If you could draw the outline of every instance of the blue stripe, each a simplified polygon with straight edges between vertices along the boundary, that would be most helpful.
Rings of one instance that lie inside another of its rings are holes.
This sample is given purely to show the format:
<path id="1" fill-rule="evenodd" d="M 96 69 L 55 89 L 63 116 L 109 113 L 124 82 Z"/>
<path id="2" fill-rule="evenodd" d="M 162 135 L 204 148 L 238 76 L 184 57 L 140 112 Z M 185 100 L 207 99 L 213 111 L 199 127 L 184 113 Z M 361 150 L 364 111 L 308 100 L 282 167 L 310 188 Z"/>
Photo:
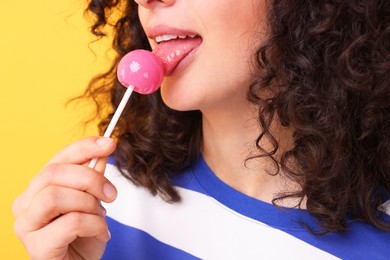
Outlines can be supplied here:
<path id="1" fill-rule="evenodd" d="M 147 233 L 138 229 L 124 225 L 116 221 L 109 217 L 106 217 L 110 232 L 112 236 L 107 245 L 106 250 L 102 259 L 118 260 L 124 259 L 128 260 L 132 259 L 153 260 L 159 259 L 180 260 L 194 260 L 198 258 L 188 253 L 159 241 Z"/>
<path id="2" fill-rule="evenodd" d="M 113 156 L 109 156 L 107 159 L 107 164 L 109 164 L 115 166 L 116 166 L 116 162 L 117 162 L 116 158 Z"/>
<path id="3" fill-rule="evenodd" d="M 320 249 L 343 259 L 389 259 L 390 253 L 390 232 L 385 232 L 378 229 L 363 222 L 353 221 L 349 221 L 349 231 L 342 233 L 332 233 L 322 236 L 316 236 L 303 227 L 302 222 L 314 229 L 320 231 L 315 219 L 306 210 L 278 207 L 250 197 L 234 189 L 221 181 L 212 171 L 201 156 L 199 161 L 187 175 L 192 177 L 182 177 L 178 183 L 182 188 L 188 188 L 212 197 L 224 205 L 245 216 L 256 220 L 276 228 Z M 386 216 L 385 221 L 389 220 Z"/>
<path id="4" fill-rule="evenodd" d="M 315 219 L 306 211 L 302 210 L 282 207 L 276 207 L 275 205 L 258 200 L 242 193 L 238 191 L 226 184 L 217 177 L 208 166 L 201 156 L 198 163 L 194 166 L 192 174 L 202 188 L 197 190 L 212 197 L 224 205 L 241 214 L 276 228 L 284 230 L 306 230 L 302 225 L 302 221 L 314 229 L 318 229 Z"/>
<path id="5" fill-rule="evenodd" d="M 171 181 L 172 181 L 173 185 L 189 190 L 191 190 L 202 194 L 206 194 L 207 196 L 207 192 L 199 185 L 199 183 L 195 177 L 195 176 L 191 170 L 188 170 L 188 171 L 177 175 L 173 177 Z"/>
<path id="6" fill-rule="evenodd" d="M 304 241 L 318 248 L 336 256 L 342 259 L 350 260 L 367 259 L 374 259 L 381 260 L 390 259 L 390 232 L 385 232 L 378 229 L 363 222 L 351 221 L 349 224 L 349 230 L 345 232 L 333 233 L 329 233 L 323 236 L 316 236 L 309 232 L 287 232 L 295 237 Z"/>

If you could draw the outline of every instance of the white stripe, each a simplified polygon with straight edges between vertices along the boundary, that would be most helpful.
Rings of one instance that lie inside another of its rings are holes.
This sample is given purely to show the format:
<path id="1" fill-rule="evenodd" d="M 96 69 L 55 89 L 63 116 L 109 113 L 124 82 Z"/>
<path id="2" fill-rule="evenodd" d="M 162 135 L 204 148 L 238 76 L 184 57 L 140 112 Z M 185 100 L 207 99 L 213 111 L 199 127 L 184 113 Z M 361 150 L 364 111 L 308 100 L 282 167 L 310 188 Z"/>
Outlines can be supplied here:
<path id="1" fill-rule="evenodd" d="M 279 259 L 283 258 L 294 259 L 335 259 L 334 256 L 288 234 L 242 215 L 229 209 L 210 197 L 200 193 L 185 189 L 178 188 L 182 199 L 181 203 L 170 204 L 165 202 L 158 196 L 154 197 L 143 188 L 136 187 L 122 176 L 115 167 L 107 165 L 106 177 L 110 179 L 120 192 L 114 204 L 104 204 L 110 217 L 123 224 L 137 228 L 148 233 L 157 239 L 174 247 L 178 248 L 203 259 Z"/>
<path id="2" fill-rule="evenodd" d="M 381 210 L 386 213 L 386 214 L 390 216 L 390 200 L 387 201 L 380 206 L 380 210 Z"/>

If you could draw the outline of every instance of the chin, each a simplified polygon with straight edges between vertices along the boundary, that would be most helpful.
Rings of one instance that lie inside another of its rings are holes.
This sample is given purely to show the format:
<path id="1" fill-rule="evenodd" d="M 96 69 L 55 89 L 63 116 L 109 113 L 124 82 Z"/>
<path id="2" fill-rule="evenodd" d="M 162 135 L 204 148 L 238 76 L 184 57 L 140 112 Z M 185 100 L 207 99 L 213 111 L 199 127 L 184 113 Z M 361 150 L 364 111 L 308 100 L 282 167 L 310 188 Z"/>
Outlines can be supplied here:
<path id="1" fill-rule="evenodd" d="M 174 110 L 181 111 L 187 111 L 199 109 L 194 106 L 191 105 L 189 101 L 188 103 L 188 99 L 176 97 L 162 95 L 162 99 L 165 104 L 170 108 Z"/>
<path id="2" fill-rule="evenodd" d="M 179 89 L 174 89 L 170 87 L 165 87 L 167 86 L 163 85 L 161 87 L 161 94 L 163 102 L 170 108 L 174 110 L 181 111 L 186 111 L 195 110 L 199 109 L 199 106 L 197 106 L 195 101 L 196 97 L 187 91 L 179 91 Z"/>

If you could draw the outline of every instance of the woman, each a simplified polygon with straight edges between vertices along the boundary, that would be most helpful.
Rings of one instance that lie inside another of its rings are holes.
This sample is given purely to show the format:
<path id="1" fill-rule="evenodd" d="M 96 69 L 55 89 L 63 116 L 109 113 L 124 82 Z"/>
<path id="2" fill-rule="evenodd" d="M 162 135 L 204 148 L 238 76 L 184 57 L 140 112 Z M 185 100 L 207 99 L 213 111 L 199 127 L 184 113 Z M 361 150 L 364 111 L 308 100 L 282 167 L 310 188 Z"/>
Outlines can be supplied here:
<path id="1" fill-rule="evenodd" d="M 103 37 L 103 27 L 115 22 L 113 46 L 118 55 L 109 71 L 93 80 L 86 93 L 96 101 L 100 112 L 105 110 L 110 97 L 112 108 L 117 106 L 124 91 L 114 76 L 119 59 L 129 51 L 140 48 L 153 50 L 164 64 L 165 77 L 159 92 L 148 96 L 136 95 L 132 97 L 115 133 L 116 143 L 112 139 L 92 137 L 76 142 L 58 153 L 14 203 L 15 230 L 33 259 L 97 259 L 103 257 L 109 259 L 194 259 L 324 258 L 379 259 L 389 255 L 390 231 L 389 205 L 390 183 L 389 135 L 390 127 L 389 59 L 390 5 L 388 1 L 289 1 L 285 0 L 263 1 L 203 0 L 97 1 L 91 0 L 87 9 L 97 16 L 91 32 Z M 115 150 L 106 167 L 102 159 L 94 171 L 85 166 L 91 158 L 108 156 Z M 106 115 L 99 126 L 103 131 L 111 115 Z M 104 201 L 105 210 L 98 201 Z"/>

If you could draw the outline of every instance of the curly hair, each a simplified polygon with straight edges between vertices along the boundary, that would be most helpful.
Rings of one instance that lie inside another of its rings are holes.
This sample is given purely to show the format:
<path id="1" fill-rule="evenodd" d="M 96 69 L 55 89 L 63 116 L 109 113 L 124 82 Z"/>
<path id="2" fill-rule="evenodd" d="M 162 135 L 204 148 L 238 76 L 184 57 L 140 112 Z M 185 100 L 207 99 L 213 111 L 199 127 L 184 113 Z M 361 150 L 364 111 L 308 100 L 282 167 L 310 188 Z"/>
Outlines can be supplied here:
<path id="1" fill-rule="evenodd" d="M 281 194 L 274 199 L 274 204 L 285 197 L 297 197 L 305 200 L 307 211 L 316 218 L 323 234 L 348 230 L 348 219 L 363 220 L 380 229 L 390 231 L 390 224 L 384 220 L 384 213 L 378 210 L 389 197 L 390 191 L 390 0 L 308 0 L 304 1 L 272 0 L 267 5 L 268 36 L 255 53 L 256 61 L 255 67 L 256 77 L 248 89 L 248 99 L 258 106 L 258 121 L 262 129 L 257 140 L 258 157 L 269 157 L 275 162 L 277 174 L 281 170 L 302 187 L 298 192 Z M 118 165 L 125 169 L 122 173 L 136 184 L 146 187 L 154 195 L 159 194 L 169 202 L 180 201 L 180 196 L 170 183 L 171 178 L 196 162 L 201 149 L 202 131 L 201 111 L 178 112 L 171 109 L 165 105 L 158 91 L 148 96 L 134 94 L 125 109 L 123 118 L 116 127 L 114 135 L 119 141 L 115 155 Z M 102 118 L 98 128 L 103 132 L 113 114 L 103 112 L 118 105 L 125 90 L 115 78 L 115 71 L 120 58 L 130 51 L 136 49 L 151 49 L 138 19 L 137 4 L 133 1 L 105 0 L 90 0 L 86 12 L 93 14 L 95 18 L 91 30 L 95 36 L 105 37 L 104 29 L 111 25 L 113 30 L 113 48 L 118 53 L 110 69 L 94 78 L 85 93 L 86 97 L 92 97 Z M 273 120 L 280 120 L 281 125 L 292 127 L 294 146 L 279 158 L 274 157 L 279 148 L 277 140 L 272 134 L 270 127 Z M 266 99 L 260 95 L 264 90 L 272 90 L 275 95 Z M 261 146 L 263 138 L 267 140 L 274 146 L 267 150 Z M 112 13 L 120 14 L 115 20 Z"/>

